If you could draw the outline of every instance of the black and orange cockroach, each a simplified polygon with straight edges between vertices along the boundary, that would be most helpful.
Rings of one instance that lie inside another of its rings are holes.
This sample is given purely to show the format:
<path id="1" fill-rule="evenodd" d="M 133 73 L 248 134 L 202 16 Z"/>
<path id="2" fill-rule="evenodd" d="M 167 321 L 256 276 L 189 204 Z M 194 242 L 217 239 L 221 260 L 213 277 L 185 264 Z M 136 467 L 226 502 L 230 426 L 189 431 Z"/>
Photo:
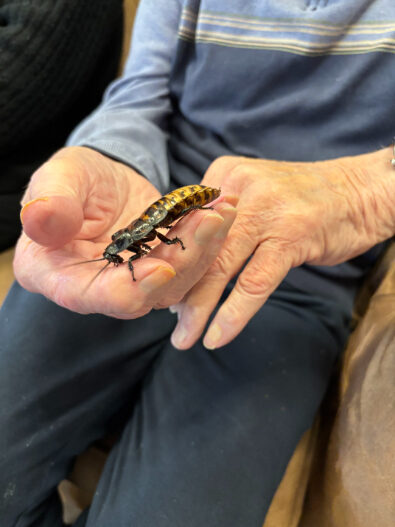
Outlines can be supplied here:
<path id="1" fill-rule="evenodd" d="M 136 253 L 128 259 L 128 267 L 131 272 L 133 281 L 136 281 L 132 262 L 148 254 L 152 248 L 147 244 L 157 237 L 160 241 L 169 245 L 179 244 L 184 251 L 185 247 L 180 238 L 176 237 L 171 239 L 156 230 L 160 227 L 169 229 L 173 227 L 173 223 L 193 211 L 200 209 L 210 209 L 214 208 L 204 206 L 219 197 L 221 190 L 201 185 L 189 185 L 177 189 L 163 196 L 152 204 L 142 213 L 140 217 L 133 221 L 126 227 L 112 234 L 112 242 L 105 248 L 102 258 L 78 263 L 88 263 L 98 261 L 107 260 L 108 262 L 97 274 L 90 283 L 111 263 L 117 266 L 125 261 L 118 253 L 126 250 Z"/>

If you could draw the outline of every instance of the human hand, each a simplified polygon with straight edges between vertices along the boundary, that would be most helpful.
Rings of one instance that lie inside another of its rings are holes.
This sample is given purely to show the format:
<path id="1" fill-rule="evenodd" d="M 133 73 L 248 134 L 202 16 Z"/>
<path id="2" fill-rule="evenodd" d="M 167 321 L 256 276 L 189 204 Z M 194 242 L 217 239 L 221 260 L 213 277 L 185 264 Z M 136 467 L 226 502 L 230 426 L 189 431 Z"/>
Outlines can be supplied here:
<path id="1" fill-rule="evenodd" d="M 201 184 L 221 187 L 223 194 L 236 194 L 239 198 L 237 218 L 215 262 L 204 276 L 191 290 L 181 303 L 171 308 L 178 313 L 179 321 L 172 336 L 172 342 L 178 349 L 188 349 L 200 337 L 227 284 L 246 264 L 228 298 L 219 309 L 204 338 L 204 344 L 209 350 L 222 346 L 235 338 L 284 278 L 290 269 L 305 263 L 321 265 L 334 265 L 360 254 L 393 234 L 393 220 L 390 211 L 393 206 L 382 192 L 383 207 L 378 207 L 375 199 L 380 193 L 371 192 L 370 169 L 379 163 L 388 166 L 375 153 L 362 156 L 359 166 L 370 167 L 365 170 L 356 170 L 355 157 L 314 163 L 292 163 L 236 157 L 219 158 L 209 168 Z"/>
<path id="2" fill-rule="evenodd" d="M 24 230 L 17 245 L 14 266 L 15 277 L 29 291 L 40 293 L 62 306 L 80 313 L 101 313 L 120 318 L 134 318 L 144 315 L 153 308 L 166 307 L 179 301 L 203 275 L 214 260 L 235 217 L 235 208 L 223 199 L 216 202 L 215 211 L 207 210 L 192 214 L 171 230 L 169 236 L 180 236 L 188 250 L 182 252 L 177 245 L 168 247 L 161 242 L 145 257 L 134 263 L 137 281 L 133 282 L 126 264 L 115 268 L 111 266 L 86 288 L 103 263 L 89 263 L 85 265 L 71 265 L 77 262 L 101 257 L 104 249 L 111 242 L 111 234 L 127 225 L 161 196 L 153 185 L 132 169 L 91 149 L 83 147 L 69 147 L 58 152 L 34 174 L 24 197 L 21 216 Z"/>

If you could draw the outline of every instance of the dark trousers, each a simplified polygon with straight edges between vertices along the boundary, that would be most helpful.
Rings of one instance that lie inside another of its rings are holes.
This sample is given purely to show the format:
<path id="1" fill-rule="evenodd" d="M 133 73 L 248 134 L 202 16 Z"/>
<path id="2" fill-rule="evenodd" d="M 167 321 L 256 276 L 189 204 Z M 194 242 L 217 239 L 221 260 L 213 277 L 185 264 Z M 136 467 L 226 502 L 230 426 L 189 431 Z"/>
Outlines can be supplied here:
<path id="1" fill-rule="evenodd" d="M 118 441 L 109 456 L 90 509 L 78 522 L 78 526 L 95 527 L 260 527 L 291 455 L 300 437 L 311 425 L 325 391 L 335 362 L 344 346 L 348 333 L 351 302 L 340 303 L 328 295 L 296 288 L 285 281 L 237 338 L 224 348 L 210 352 L 199 343 L 187 351 L 178 351 L 171 346 L 168 338 L 175 324 L 175 317 L 166 310 L 154 311 L 139 320 L 121 321 L 97 315 L 83 316 L 66 311 L 38 295 L 31 294 L 14 285 L 1 311 L 0 324 L 0 527 L 56 527 L 63 524 L 56 486 L 67 474 L 75 456 L 95 440 L 104 436 L 122 421 L 124 425 Z"/>

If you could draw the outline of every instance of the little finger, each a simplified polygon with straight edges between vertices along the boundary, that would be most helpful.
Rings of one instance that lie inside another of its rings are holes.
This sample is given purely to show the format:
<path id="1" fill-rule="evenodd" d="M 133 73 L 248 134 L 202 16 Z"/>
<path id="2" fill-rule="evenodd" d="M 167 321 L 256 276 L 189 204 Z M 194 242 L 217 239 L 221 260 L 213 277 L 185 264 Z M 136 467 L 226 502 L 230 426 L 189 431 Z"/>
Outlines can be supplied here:
<path id="1" fill-rule="evenodd" d="M 291 259 L 279 250 L 262 244 L 257 249 L 254 255 L 240 275 L 232 291 L 217 313 L 210 325 L 203 341 L 204 346 L 209 349 L 215 349 L 228 343 L 236 337 L 261 307 L 286 276 L 291 267 Z"/>

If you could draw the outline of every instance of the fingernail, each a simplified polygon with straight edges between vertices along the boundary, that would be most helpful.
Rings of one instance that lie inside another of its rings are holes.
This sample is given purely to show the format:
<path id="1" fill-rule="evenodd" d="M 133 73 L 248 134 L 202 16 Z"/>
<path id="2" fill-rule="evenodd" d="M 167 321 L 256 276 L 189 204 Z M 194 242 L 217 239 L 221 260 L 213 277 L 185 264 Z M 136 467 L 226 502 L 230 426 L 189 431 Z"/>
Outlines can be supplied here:
<path id="1" fill-rule="evenodd" d="M 171 341 L 174 347 L 178 348 L 182 346 L 183 343 L 186 339 L 188 335 L 188 332 L 186 328 L 182 323 L 178 323 L 178 324 L 173 332 L 171 336 Z"/>
<path id="2" fill-rule="evenodd" d="M 40 197 L 29 201 L 23 205 L 23 206 L 20 213 L 20 219 L 23 226 L 23 215 L 27 208 L 34 203 L 38 201 L 47 201 L 50 199 L 47 197 Z"/>
<path id="3" fill-rule="evenodd" d="M 207 349 L 212 350 L 216 348 L 219 341 L 222 335 L 222 330 L 219 324 L 215 323 L 211 325 L 206 334 L 203 341 L 203 344 Z"/>
<path id="4" fill-rule="evenodd" d="M 193 327 L 196 315 L 195 309 L 191 307 L 184 303 L 182 303 L 172 307 L 177 309 L 176 310 L 178 318 L 178 322 L 172 334 L 171 339 L 173 346 L 180 349 L 185 343 L 185 341 L 189 335 L 191 327 Z"/>
<path id="5" fill-rule="evenodd" d="M 236 217 L 237 209 L 231 206 L 225 206 L 221 208 L 221 213 L 224 217 L 224 221 L 220 228 L 216 233 L 214 237 L 216 239 L 223 239 L 227 237 L 228 232 L 234 221 Z"/>
<path id="6" fill-rule="evenodd" d="M 167 283 L 176 276 L 176 272 L 172 269 L 164 266 L 160 266 L 153 272 L 140 281 L 139 287 L 146 293 L 150 293 L 154 291 Z"/>
<path id="7" fill-rule="evenodd" d="M 195 240 L 199 245 L 203 245 L 207 243 L 218 231 L 221 227 L 225 220 L 217 213 L 213 213 L 207 215 L 200 223 L 197 228 L 195 232 Z"/>

